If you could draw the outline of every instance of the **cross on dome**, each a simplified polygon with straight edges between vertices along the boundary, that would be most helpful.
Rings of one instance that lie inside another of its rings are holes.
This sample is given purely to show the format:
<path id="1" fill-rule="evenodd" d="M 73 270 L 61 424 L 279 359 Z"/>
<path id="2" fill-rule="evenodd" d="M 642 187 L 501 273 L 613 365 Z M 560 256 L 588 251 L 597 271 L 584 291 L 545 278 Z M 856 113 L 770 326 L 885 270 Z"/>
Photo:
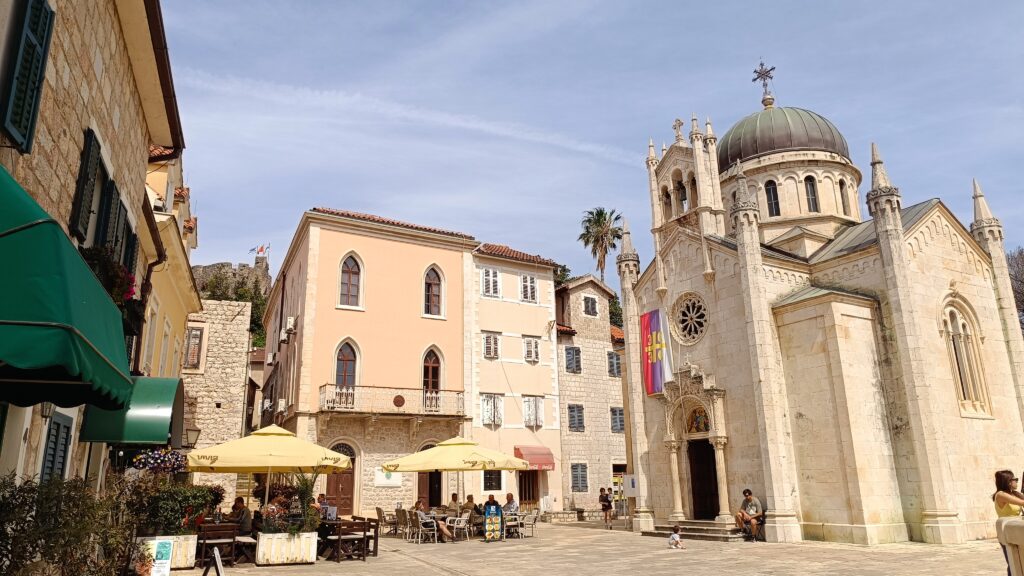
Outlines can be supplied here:
<path id="1" fill-rule="evenodd" d="M 773 73 L 776 69 L 774 66 L 767 68 L 762 58 L 758 68 L 754 70 L 754 77 L 751 82 L 761 82 L 763 87 L 763 92 L 762 103 L 766 109 L 773 106 L 774 102 L 774 97 L 770 92 L 768 88 L 769 81 L 774 79 Z"/>

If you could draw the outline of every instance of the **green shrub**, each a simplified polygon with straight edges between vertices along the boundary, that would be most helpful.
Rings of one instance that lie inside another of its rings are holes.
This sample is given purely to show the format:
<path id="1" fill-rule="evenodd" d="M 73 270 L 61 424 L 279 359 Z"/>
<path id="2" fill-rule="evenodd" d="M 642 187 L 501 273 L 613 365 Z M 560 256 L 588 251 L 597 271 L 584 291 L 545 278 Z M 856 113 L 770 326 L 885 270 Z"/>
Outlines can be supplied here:
<path id="1" fill-rule="evenodd" d="M 196 520 L 202 516 L 210 507 L 213 501 L 213 497 L 208 487 L 187 485 L 164 482 L 148 500 L 148 517 L 150 526 L 156 530 L 158 534 L 171 535 L 194 534 L 197 530 Z"/>

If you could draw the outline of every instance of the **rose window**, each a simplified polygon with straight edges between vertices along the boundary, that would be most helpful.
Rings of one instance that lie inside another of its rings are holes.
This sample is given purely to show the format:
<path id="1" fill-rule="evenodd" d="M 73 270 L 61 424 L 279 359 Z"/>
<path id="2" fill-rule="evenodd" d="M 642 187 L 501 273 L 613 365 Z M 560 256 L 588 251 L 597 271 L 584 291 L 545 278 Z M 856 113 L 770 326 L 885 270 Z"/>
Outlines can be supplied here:
<path id="1" fill-rule="evenodd" d="M 706 331 L 709 320 L 708 310 L 702 298 L 697 293 L 687 293 L 680 297 L 673 308 L 671 328 L 675 337 L 684 345 L 692 345 L 701 339 Z"/>

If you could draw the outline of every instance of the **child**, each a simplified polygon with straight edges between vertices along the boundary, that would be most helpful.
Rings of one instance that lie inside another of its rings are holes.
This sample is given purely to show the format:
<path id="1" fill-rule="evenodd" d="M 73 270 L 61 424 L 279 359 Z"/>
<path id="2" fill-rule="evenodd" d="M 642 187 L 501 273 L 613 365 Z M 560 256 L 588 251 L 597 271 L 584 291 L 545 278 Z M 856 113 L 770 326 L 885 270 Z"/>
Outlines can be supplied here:
<path id="1" fill-rule="evenodd" d="M 684 549 L 683 543 L 680 534 L 680 526 L 674 526 L 671 534 L 669 538 L 669 548 Z"/>

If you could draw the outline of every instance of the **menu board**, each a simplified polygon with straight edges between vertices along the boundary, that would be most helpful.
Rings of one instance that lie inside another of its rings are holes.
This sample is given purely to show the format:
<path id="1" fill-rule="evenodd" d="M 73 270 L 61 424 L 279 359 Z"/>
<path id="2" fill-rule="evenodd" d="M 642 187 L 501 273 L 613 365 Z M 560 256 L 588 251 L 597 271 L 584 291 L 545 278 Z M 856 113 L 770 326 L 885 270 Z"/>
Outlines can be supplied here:
<path id="1" fill-rule="evenodd" d="M 168 539 L 158 539 L 148 540 L 144 544 L 153 560 L 153 564 L 150 572 L 151 576 L 169 576 L 170 574 L 174 542 Z"/>

